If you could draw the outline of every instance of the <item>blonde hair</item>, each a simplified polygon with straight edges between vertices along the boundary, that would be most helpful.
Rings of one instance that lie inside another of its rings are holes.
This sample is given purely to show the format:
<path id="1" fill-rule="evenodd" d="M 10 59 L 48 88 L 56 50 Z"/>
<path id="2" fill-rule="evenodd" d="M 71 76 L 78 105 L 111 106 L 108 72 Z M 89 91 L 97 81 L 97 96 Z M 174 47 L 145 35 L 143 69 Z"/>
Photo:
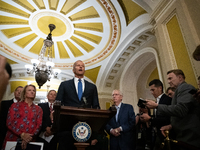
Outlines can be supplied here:
<path id="1" fill-rule="evenodd" d="M 21 97 L 21 101 L 24 101 L 26 97 L 25 96 L 27 87 L 32 86 L 35 90 L 36 92 L 36 87 L 34 85 L 30 84 L 31 85 L 26 85 L 23 89 L 20 96 Z"/>

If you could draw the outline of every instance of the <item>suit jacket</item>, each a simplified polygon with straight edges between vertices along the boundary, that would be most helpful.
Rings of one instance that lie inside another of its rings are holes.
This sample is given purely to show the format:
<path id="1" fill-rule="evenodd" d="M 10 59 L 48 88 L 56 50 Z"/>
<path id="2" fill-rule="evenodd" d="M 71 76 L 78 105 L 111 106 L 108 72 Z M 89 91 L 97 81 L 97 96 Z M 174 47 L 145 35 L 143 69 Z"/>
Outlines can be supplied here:
<path id="1" fill-rule="evenodd" d="M 43 112 L 43 116 L 42 127 L 41 131 L 46 131 L 46 127 L 51 127 L 52 123 L 50 117 L 50 111 L 48 102 L 44 103 L 39 103 L 38 106 L 40 106 L 42 108 Z"/>
<path id="2" fill-rule="evenodd" d="M 7 118 L 8 111 L 10 107 L 14 102 L 13 103 L 13 99 L 11 100 L 6 100 L 1 102 L 0 117 L 0 148 L 1 148 L 6 134 L 7 132 L 6 122 Z"/>
<path id="3" fill-rule="evenodd" d="M 110 150 L 116 150 L 120 147 L 121 150 L 131 150 L 135 148 L 133 147 L 134 141 L 134 134 L 133 130 L 135 123 L 135 114 L 132 105 L 122 103 L 119 111 L 118 118 L 118 122 L 116 122 L 116 119 L 114 115 L 108 123 L 107 122 L 106 129 L 107 133 L 109 133 L 110 135 Z M 120 136 L 116 137 L 111 134 L 110 134 L 111 127 L 113 129 L 120 127 L 121 126 L 123 131 L 121 131 Z"/>
<path id="4" fill-rule="evenodd" d="M 159 111 L 157 111 L 156 116 L 155 115 L 151 122 L 153 127 L 154 126 L 155 126 L 157 130 L 157 134 L 160 139 L 163 140 L 164 138 L 164 137 L 161 132 L 160 129 L 162 126 L 169 125 L 170 123 L 170 118 L 169 116 L 165 116 L 159 113 Z M 163 94 L 160 99 L 159 102 L 159 104 L 171 105 L 172 98 L 169 97 L 165 94 Z"/>
<path id="5" fill-rule="evenodd" d="M 195 100 L 189 92 L 192 89 L 196 89 L 191 85 L 186 83 L 186 82 L 182 82 L 177 88 L 175 92 L 174 96 L 172 100 L 172 105 L 166 106 L 168 105 L 158 105 L 157 111 L 165 115 L 171 116 L 171 124 L 176 134 L 176 140 L 184 142 L 200 148 L 200 128 L 199 130 L 200 124 L 200 119 L 199 117 L 200 107 L 199 103 Z"/>
<path id="6" fill-rule="evenodd" d="M 85 84 L 85 88 L 82 95 L 81 101 L 79 101 L 78 95 L 76 91 L 76 88 L 74 83 L 74 79 L 70 79 L 72 80 L 65 81 L 60 84 L 57 95 L 56 100 L 60 100 L 62 105 L 67 106 L 81 107 L 84 106 L 87 108 L 100 108 L 99 103 L 97 90 L 96 85 L 93 84 L 85 80 L 84 79 Z M 87 103 L 87 104 L 84 103 L 83 99 L 86 99 Z"/>

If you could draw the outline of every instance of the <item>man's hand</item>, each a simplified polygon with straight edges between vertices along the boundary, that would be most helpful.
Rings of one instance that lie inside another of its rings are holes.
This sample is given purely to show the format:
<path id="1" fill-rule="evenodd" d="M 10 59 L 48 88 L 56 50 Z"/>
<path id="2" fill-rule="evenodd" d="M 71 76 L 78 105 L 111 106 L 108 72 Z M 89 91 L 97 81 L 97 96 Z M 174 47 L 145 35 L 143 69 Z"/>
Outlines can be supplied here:
<path id="1" fill-rule="evenodd" d="M 50 114 L 50 118 L 52 123 L 53 123 L 53 115 L 54 111 L 53 110 Z"/>
<path id="2" fill-rule="evenodd" d="M 143 122 L 147 122 L 152 118 L 146 113 L 142 113 L 144 114 L 140 115 L 140 120 Z"/>
<path id="3" fill-rule="evenodd" d="M 27 141 L 26 143 L 23 139 L 22 142 L 21 146 L 22 150 L 25 150 L 27 146 Z"/>
<path id="4" fill-rule="evenodd" d="M 164 131 L 168 130 L 168 131 L 172 129 L 172 125 L 170 124 L 171 125 L 167 125 L 160 128 L 161 132 L 162 133 L 165 138 L 166 136 L 166 135 Z"/>
<path id="5" fill-rule="evenodd" d="M 99 140 L 95 139 L 91 141 L 91 145 L 96 145 L 96 144 L 98 141 Z"/>
<path id="6" fill-rule="evenodd" d="M 113 135 L 116 136 L 116 137 L 120 135 L 120 133 L 121 129 L 119 128 L 114 128 L 116 129 L 113 129 L 109 132 Z"/>
<path id="7" fill-rule="evenodd" d="M 53 134 L 51 130 L 51 127 L 46 127 L 46 131 L 45 131 L 44 135 L 47 137 Z"/>
<path id="8" fill-rule="evenodd" d="M 150 100 L 146 99 L 146 104 L 145 104 L 149 109 L 153 109 L 157 108 L 158 104 L 156 103 L 155 102 L 155 101 Z"/>

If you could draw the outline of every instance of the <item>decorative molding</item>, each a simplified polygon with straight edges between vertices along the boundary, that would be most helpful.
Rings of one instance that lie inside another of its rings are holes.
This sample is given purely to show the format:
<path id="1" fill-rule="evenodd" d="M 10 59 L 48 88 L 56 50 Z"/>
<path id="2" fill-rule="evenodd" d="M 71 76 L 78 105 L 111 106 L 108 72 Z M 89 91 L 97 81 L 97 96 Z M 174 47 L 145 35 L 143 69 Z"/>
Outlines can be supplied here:
<path id="1" fill-rule="evenodd" d="M 171 42 L 168 32 L 166 25 L 169 21 L 170 19 L 171 21 L 172 17 L 176 16 L 176 10 L 175 8 L 163 22 L 162 21 L 163 27 L 162 25 L 164 35 L 165 37 L 166 42 L 168 49 L 167 47 L 169 54 L 170 58 L 170 62 L 173 68 L 176 69 L 177 67 L 176 58 L 175 58 Z"/>
<path id="2" fill-rule="evenodd" d="M 37 6 L 39 9 L 45 9 L 45 6 L 43 1 L 42 0 L 33 0 L 33 1 Z M 40 3 L 44 4 L 40 6 L 39 2 L 40 1 Z"/>
<path id="3" fill-rule="evenodd" d="M 117 62 L 114 67 L 121 67 L 121 64 L 117 64 Z"/>
<path id="4" fill-rule="evenodd" d="M 61 15 L 51 11 L 45 11 L 43 12 L 35 13 L 31 20 L 30 19 L 30 24 L 33 31 L 34 32 L 40 36 L 41 37 L 45 39 L 47 35 L 41 31 L 38 27 L 37 23 L 40 18 L 47 16 L 52 16 L 57 18 L 61 20 L 65 24 L 66 28 L 67 29 L 65 33 L 60 36 L 53 37 L 53 40 L 56 41 L 61 41 L 65 39 L 69 39 L 73 33 L 74 31 L 74 29 L 70 22 L 70 20 Z"/>
<path id="5" fill-rule="evenodd" d="M 0 39 L 0 50 L 13 57 L 21 60 L 27 63 L 31 63 L 30 59 L 31 61 L 31 58 L 26 56 L 22 54 L 20 54 L 14 50 L 3 43 L 2 42 Z"/>
<path id="6" fill-rule="evenodd" d="M 65 13 L 63 10 L 65 6 L 65 4 L 66 6 L 68 1 L 65 1 L 65 2 L 60 12 L 64 14 L 65 16 L 67 14 L 74 9 L 79 6 L 87 0 L 81 0 L 78 2 L 67 11 Z"/>
<path id="7" fill-rule="evenodd" d="M 111 73 L 117 73 L 119 71 L 117 70 L 112 69 Z"/>
<path id="8" fill-rule="evenodd" d="M 106 86 L 107 87 L 111 87 L 112 85 L 112 83 L 108 83 L 107 81 Z"/>
<path id="9" fill-rule="evenodd" d="M 31 8 L 29 7 L 19 0 L 12 0 L 23 7 L 33 13 L 34 12 L 37 10 L 27 1 L 33 8 Z"/>
<path id="10" fill-rule="evenodd" d="M 157 20 L 161 15 L 164 11 L 165 9 L 166 11 L 166 7 L 167 7 L 175 0 L 161 0 L 157 6 L 156 7 L 151 14 L 151 16 L 150 16 L 153 20 Z"/>
<path id="11" fill-rule="evenodd" d="M 109 76 L 108 79 L 113 80 L 114 78 L 114 76 Z"/>

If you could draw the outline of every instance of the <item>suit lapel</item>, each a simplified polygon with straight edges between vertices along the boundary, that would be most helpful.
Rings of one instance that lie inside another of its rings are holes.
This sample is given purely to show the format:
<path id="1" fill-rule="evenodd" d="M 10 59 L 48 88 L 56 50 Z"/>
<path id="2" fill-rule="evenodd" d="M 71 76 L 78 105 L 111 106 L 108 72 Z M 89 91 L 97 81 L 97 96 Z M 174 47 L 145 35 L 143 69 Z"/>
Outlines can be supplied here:
<path id="1" fill-rule="evenodd" d="M 46 104 L 46 108 L 49 114 L 50 114 L 50 111 L 48 101 Z"/>
<path id="2" fill-rule="evenodd" d="M 75 96 L 76 94 L 77 100 L 79 100 L 78 96 L 75 85 L 74 80 L 76 79 L 72 78 L 74 79 L 70 80 L 70 86 L 72 93 L 73 91 Z"/>
<path id="3" fill-rule="evenodd" d="M 163 101 L 165 97 L 165 94 L 163 94 L 160 99 L 159 104 L 163 104 Z"/>
<path id="4" fill-rule="evenodd" d="M 88 87 L 88 81 L 87 83 L 85 79 L 84 82 L 85 86 L 82 96 L 83 98 L 85 95 L 85 91 L 87 91 Z"/>

